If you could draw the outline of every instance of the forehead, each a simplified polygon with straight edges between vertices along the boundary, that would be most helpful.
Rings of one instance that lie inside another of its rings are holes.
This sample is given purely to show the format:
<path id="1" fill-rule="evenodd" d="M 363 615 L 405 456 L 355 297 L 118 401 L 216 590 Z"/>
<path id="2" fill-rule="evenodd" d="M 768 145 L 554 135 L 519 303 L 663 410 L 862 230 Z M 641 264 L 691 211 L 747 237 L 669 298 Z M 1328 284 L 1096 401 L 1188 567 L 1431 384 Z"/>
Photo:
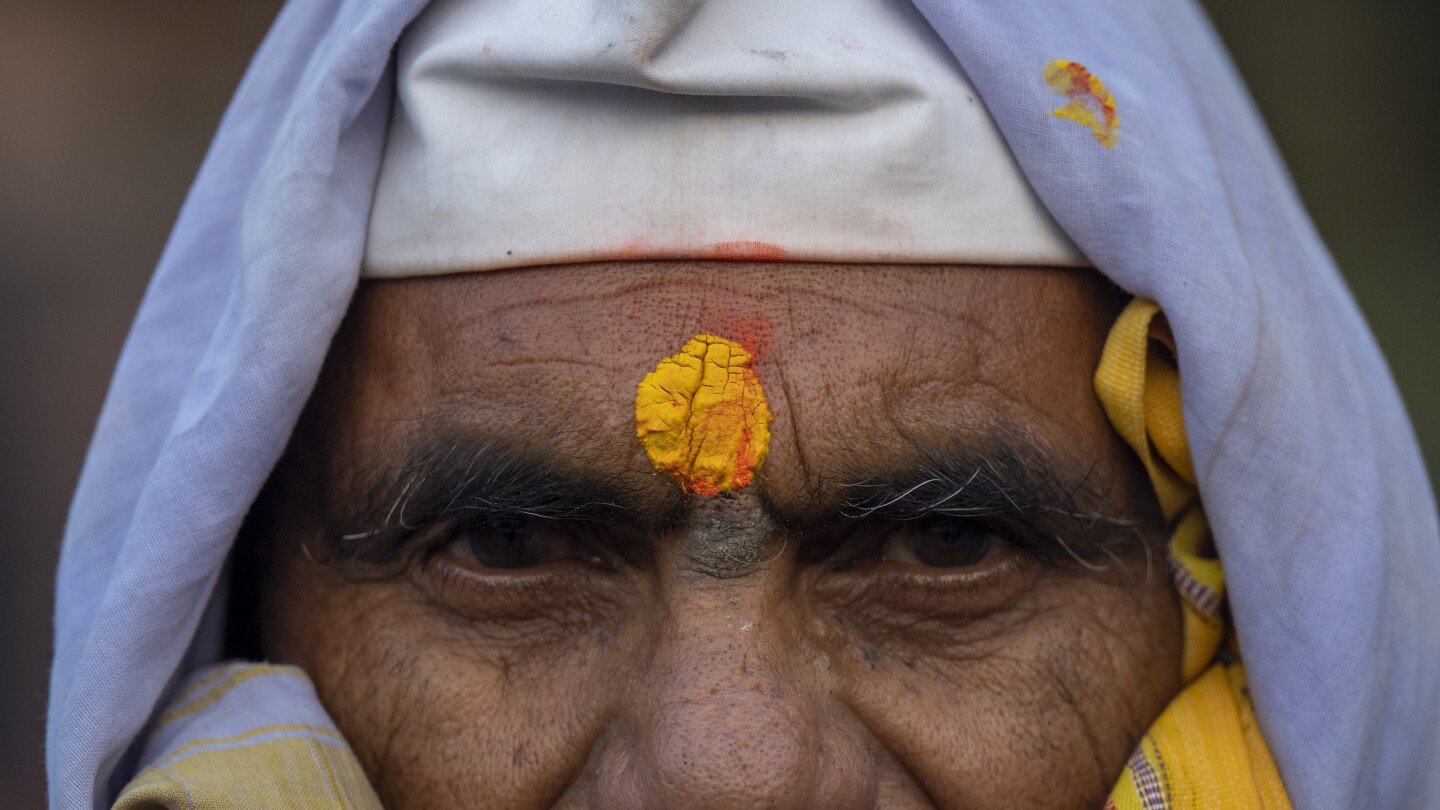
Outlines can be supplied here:
<path id="1" fill-rule="evenodd" d="M 633 430 L 635 386 L 645 374 L 696 334 L 716 334 L 750 347 L 775 418 L 766 478 L 777 483 L 862 456 L 902 454 L 909 444 L 983 435 L 998 428 L 1022 429 L 1045 445 L 1076 448 L 1077 463 L 1091 463 L 1111 436 L 1088 382 L 1118 303 L 1118 292 L 1093 271 L 1039 268 L 808 265 L 723 262 L 630 263 L 583 265 L 364 283 L 336 348 L 347 372 L 329 385 L 344 390 L 345 424 L 365 425 L 363 444 L 398 442 L 422 432 L 469 430 L 538 445 L 599 466 L 649 473 Z"/>

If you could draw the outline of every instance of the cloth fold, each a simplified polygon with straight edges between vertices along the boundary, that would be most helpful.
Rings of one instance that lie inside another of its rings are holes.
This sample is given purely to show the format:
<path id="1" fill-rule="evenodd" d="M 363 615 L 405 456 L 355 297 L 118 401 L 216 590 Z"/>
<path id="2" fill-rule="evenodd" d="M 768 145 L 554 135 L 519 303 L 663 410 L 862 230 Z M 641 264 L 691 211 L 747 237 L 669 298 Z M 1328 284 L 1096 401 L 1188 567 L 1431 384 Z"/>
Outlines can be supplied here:
<path id="1" fill-rule="evenodd" d="M 299 668 L 258 663 L 232 662 L 197 671 L 171 702 L 146 741 L 142 760 L 146 764 L 115 800 L 114 810 L 221 810 L 255 808 L 282 810 L 380 810 L 381 806 L 357 759 L 322 707 L 307 676 Z"/>

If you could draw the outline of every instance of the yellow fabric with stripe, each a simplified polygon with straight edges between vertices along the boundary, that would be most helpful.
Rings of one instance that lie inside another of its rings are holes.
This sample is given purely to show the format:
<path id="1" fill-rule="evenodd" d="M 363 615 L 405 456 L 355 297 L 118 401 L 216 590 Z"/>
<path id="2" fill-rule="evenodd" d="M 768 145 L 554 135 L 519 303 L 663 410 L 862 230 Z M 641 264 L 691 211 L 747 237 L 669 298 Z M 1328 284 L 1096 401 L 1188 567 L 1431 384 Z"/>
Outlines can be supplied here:
<path id="1" fill-rule="evenodd" d="M 149 810 L 153 808 L 202 810 L 244 808 L 273 808 L 277 810 L 308 810 L 312 808 L 381 808 L 349 748 L 340 740 L 324 744 L 312 738 L 294 737 L 250 742 L 242 738 L 229 741 L 230 747 L 197 751 L 161 768 L 147 767 L 127 787 L 114 807 L 125 810 Z"/>
<path id="2" fill-rule="evenodd" d="M 1105 810 L 1289 810 L 1290 804 L 1274 762 L 1258 728 L 1233 640 L 1221 651 L 1226 635 L 1223 570 L 1213 551 L 1208 524 L 1199 498 L 1182 415 L 1178 367 L 1175 362 L 1174 341 L 1156 303 L 1137 298 L 1124 310 L 1109 334 L 1095 378 L 1095 389 L 1109 420 L 1144 463 L 1171 531 L 1168 560 L 1182 606 L 1184 647 L 1181 669 L 1186 685 L 1148 730 L 1107 801 Z"/>
<path id="3" fill-rule="evenodd" d="M 113 806 L 117 810 L 216 810 L 242 808 L 380 810 L 380 803 L 350 747 L 319 706 L 308 678 L 298 668 L 252 663 L 222 665 L 198 676 L 172 700 L 152 731 L 145 758 L 148 763 L 125 788 Z"/>

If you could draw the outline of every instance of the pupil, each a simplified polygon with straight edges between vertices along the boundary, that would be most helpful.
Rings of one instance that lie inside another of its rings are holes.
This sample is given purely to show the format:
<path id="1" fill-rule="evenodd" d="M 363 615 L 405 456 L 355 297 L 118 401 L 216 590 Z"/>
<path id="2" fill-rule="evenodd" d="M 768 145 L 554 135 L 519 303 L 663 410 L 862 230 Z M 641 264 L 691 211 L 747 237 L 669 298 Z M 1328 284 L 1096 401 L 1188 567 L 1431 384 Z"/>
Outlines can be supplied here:
<path id="1" fill-rule="evenodd" d="M 539 556 L 531 533 L 526 526 L 516 523 L 505 523 L 478 527 L 470 531 L 467 539 L 470 550 L 477 562 L 488 567 L 505 569 L 530 567 L 539 564 Z"/>
<path id="2" fill-rule="evenodd" d="M 972 524 L 955 521 L 942 521 L 930 525 L 916 536 L 913 548 L 916 557 L 923 565 L 946 568 L 973 566 L 984 560 L 993 550 L 995 539 L 993 533 Z"/>

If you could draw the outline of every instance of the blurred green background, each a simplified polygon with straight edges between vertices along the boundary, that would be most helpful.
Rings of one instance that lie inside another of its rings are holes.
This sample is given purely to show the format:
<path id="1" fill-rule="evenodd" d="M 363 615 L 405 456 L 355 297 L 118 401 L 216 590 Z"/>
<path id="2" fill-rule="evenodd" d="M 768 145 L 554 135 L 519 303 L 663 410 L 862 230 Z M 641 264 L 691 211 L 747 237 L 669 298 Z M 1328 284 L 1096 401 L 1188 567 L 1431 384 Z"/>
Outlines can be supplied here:
<path id="1" fill-rule="evenodd" d="M 43 803 L 42 734 L 50 640 L 51 579 L 66 506 L 120 345 L 176 213 L 232 90 L 279 4 L 276 0 L 162 2 L 158 0 L 0 0 L 0 381 L 0 718 L 0 796 L 7 807 L 38 807 Z M 1392 0 L 1208 0 L 1204 2 L 1259 102 L 1312 213 L 1378 336 L 1404 395 L 1432 471 L 1440 464 L 1440 379 L 1433 357 L 1440 346 L 1440 97 L 1432 53 L 1438 34 L 1435 3 Z"/>

